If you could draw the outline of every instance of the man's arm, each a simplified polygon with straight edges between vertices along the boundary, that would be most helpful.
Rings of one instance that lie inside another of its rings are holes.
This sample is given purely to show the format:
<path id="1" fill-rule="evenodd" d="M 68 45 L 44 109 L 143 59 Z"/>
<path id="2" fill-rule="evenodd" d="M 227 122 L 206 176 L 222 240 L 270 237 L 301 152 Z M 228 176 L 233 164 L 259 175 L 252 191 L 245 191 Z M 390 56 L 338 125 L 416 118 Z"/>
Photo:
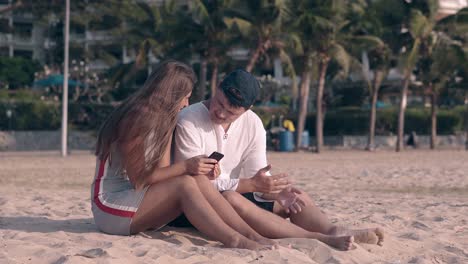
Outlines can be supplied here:
<path id="1" fill-rule="evenodd" d="M 196 156 L 204 154 L 203 152 L 201 135 L 193 124 L 189 122 L 184 122 L 178 121 L 174 135 L 174 161 L 176 162 L 185 160 L 190 158 Z"/>
<path id="2" fill-rule="evenodd" d="M 251 192 L 255 192 L 257 196 L 265 197 L 265 199 L 275 199 L 276 195 L 274 194 L 280 191 L 289 185 L 289 182 L 285 174 L 270 175 L 271 165 L 267 165 L 266 150 L 266 132 L 263 127 L 261 120 L 257 117 L 252 137 L 252 141 L 243 159 L 243 175 L 241 175 L 238 187 L 236 191 L 240 193 Z"/>
<path id="3" fill-rule="evenodd" d="M 174 159 L 176 162 L 180 161 L 185 160 L 194 156 L 203 155 L 201 154 L 210 155 L 204 152 L 203 141 L 205 140 L 200 133 L 193 123 L 183 120 L 179 120 L 175 131 L 174 150 Z M 212 181 L 214 187 L 220 191 L 229 190 L 234 190 L 238 187 L 239 179 L 230 179 L 228 175 L 223 176 L 221 171 L 221 176 L 216 179 Z M 216 140 L 215 138 L 211 140 Z"/>

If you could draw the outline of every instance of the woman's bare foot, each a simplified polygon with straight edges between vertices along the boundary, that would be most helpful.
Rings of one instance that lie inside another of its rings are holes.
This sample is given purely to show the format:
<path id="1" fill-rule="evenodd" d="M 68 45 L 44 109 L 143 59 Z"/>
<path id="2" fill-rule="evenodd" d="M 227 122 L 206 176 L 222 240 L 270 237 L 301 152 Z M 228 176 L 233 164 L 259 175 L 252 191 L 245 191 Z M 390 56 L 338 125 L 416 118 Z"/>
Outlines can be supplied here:
<path id="1" fill-rule="evenodd" d="M 335 227 L 330 234 L 331 235 L 336 235 L 334 236 L 343 235 L 349 235 L 354 236 L 356 242 L 359 243 L 376 244 L 380 246 L 382 246 L 384 239 L 384 233 L 383 229 L 379 228 L 374 228 L 354 230 L 347 229 L 343 227 Z"/>
<path id="2" fill-rule="evenodd" d="M 353 249 L 354 236 L 331 236 L 325 235 L 324 237 L 319 239 L 321 241 L 337 249 L 345 251 Z"/>
<path id="3" fill-rule="evenodd" d="M 240 248 L 254 250 L 269 250 L 273 249 L 271 245 L 263 245 L 247 238 L 243 236 L 237 236 L 233 238 L 228 242 L 224 243 L 225 246 L 229 248 Z"/>
<path id="4" fill-rule="evenodd" d="M 264 237 L 259 235 L 255 238 L 253 238 L 251 239 L 257 242 L 262 245 L 269 246 L 275 249 L 279 248 L 279 243 L 277 241 L 267 238 Z"/>

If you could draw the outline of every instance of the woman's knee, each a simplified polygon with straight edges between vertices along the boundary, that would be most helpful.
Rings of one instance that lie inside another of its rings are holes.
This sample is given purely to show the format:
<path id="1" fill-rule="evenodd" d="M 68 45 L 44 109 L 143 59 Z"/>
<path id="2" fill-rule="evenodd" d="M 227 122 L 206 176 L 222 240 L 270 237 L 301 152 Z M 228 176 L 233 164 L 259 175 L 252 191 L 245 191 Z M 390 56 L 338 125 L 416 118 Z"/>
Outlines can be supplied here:
<path id="1" fill-rule="evenodd" d="M 237 210 L 242 210 L 243 208 L 243 201 L 241 200 L 245 199 L 242 195 L 234 191 L 224 191 L 222 194 L 225 199 Z"/>
<path id="2" fill-rule="evenodd" d="M 180 193 L 185 193 L 189 191 L 193 191 L 195 187 L 196 188 L 197 188 L 197 184 L 195 180 L 192 176 L 186 175 L 181 175 L 183 176 L 178 176 L 171 179 L 172 183 L 176 185 L 176 190 Z"/>

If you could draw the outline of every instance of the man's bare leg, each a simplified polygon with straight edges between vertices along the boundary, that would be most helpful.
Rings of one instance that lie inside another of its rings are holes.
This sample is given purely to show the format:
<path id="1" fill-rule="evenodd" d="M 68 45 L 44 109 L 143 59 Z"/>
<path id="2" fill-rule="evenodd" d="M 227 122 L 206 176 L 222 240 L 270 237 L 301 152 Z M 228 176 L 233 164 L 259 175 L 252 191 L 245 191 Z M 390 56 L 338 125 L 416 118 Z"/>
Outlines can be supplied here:
<path id="1" fill-rule="evenodd" d="M 260 208 L 235 191 L 227 191 L 222 194 L 245 221 L 254 229 L 263 236 L 271 238 L 307 238 L 316 239 L 341 250 L 347 250 L 351 249 L 354 240 L 353 236 L 348 235 L 342 236 L 329 235 L 316 232 L 311 232 L 300 227 L 284 219 L 279 216 Z"/>
<path id="2" fill-rule="evenodd" d="M 178 176 L 150 186 L 146 193 L 138 210 L 132 220 L 131 229 L 132 234 L 144 231 L 150 228 L 157 228 L 163 226 L 175 218 L 183 212 L 191 222 L 196 227 L 203 233 L 229 247 L 253 249 L 262 249 L 263 246 L 249 239 L 237 232 L 225 223 L 207 201 L 201 192 L 197 184 L 193 178 L 189 176 Z"/>
<path id="3" fill-rule="evenodd" d="M 311 232 L 317 232 L 330 235 L 352 235 L 357 243 L 365 243 L 382 245 L 384 237 L 384 231 L 380 228 L 375 228 L 355 230 L 351 230 L 346 228 L 333 225 L 328 218 L 315 204 L 309 196 L 303 192 L 300 196 L 303 201 L 305 201 L 306 205 L 300 212 L 287 214 L 283 208 L 276 202 L 274 206 L 274 213 L 286 217 L 290 218 L 291 222 Z"/>
<path id="4" fill-rule="evenodd" d="M 212 184 L 206 176 L 201 175 L 201 176 L 194 177 L 201 191 L 207 200 L 213 208 L 223 220 L 227 224 L 232 228 L 246 237 L 250 239 L 258 242 L 264 245 L 277 245 L 277 242 L 262 236 L 249 226 L 240 216 L 234 209 L 230 203 L 214 188 Z"/>

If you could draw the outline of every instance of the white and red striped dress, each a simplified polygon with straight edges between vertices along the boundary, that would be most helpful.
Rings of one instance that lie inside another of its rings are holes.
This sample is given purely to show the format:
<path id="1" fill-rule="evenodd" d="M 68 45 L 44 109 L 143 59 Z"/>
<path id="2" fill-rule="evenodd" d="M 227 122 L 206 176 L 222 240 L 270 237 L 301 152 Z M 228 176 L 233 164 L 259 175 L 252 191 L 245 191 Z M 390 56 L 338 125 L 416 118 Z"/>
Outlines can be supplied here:
<path id="1" fill-rule="evenodd" d="M 95 222 L 98 228 L 105 233 L 120 235 L 129 235 L 131 220 L 136 212 L 145 194 L 147 187 L 142 190 L 136 191 L 133 187 L 128 178 L 123 167 L 120 155 L 114 148 L 111 152 L 110 159 L 101 160 L 97 159 L 95 177 L 91 189 L 91 198 L 92 210 Z"/>

